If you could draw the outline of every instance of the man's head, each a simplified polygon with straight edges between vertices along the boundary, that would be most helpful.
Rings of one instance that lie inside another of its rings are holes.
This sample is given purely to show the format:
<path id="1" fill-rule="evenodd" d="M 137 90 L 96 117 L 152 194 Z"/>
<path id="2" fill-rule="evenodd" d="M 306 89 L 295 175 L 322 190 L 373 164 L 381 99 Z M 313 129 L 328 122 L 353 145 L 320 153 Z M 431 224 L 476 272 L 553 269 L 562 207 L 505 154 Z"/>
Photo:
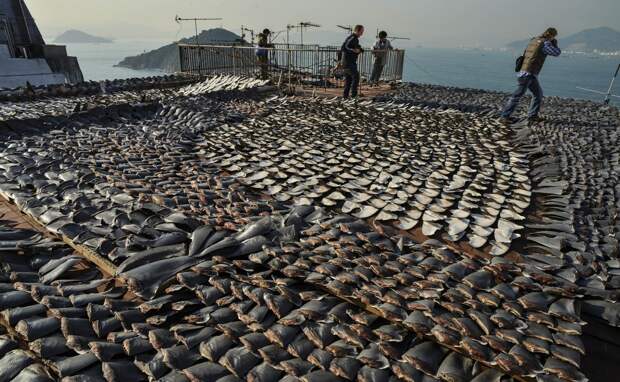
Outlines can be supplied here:
<path id="1" fill-rule="evenodd" d="M 364 31 L 364 26 L 360 25 L 356 25 L 353 30 L 353 33 L 359 37 L 361 37 L 363 35 Z"/>
<path id="2" fill-rule="evenodd" d="M 383 40 L 387 38 L 388 35 L 386 31 L 382 31 L 380 32 L 379 33 L 379 38 Z"/>
<path id="3" fill-rule="evenodd" d="M 265 28 L 262 33 L 263 35 L 268 36 L 272 33 L 271 32 L 269 29 Z"/>
<path id="4" fill-rule="evenodd" d="M 556 28 L 550 27 L 543 33 L 542 37 L 547 39 L 552 40 L 556 38 L 558 34 L 558 32 Z"/>

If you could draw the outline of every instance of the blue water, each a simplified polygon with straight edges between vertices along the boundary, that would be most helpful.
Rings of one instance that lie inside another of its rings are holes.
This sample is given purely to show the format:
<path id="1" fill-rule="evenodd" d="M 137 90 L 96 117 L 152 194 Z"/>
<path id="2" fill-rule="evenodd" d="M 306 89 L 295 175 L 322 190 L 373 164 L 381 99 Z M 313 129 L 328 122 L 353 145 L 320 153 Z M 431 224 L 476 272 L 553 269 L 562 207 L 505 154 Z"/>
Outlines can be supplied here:
<path id="1" fill-rule="evenodd" d="M 123 79 L 128 78 L 156 76 L 166 74 L 161 71 L 155 70 L 142 70 L 138 71 L 124 68 L 113 67 L 128 56 L 132 56 L 161 47 L 163 45 L 170 43 L 156 40 L 147 40 L 145 41 L 117 41 L 113 43 L 105 44 L 67 44 L 67 50 L 69 55 L 77 57 L 85 79 L 96 81 L 108 79 Z"/>
<path id="2" fill-rule="evenodd" d="M 404 71 L 404 80 L 414 82 L 512 92 L 516 85 L 516 75 L 514 71 L 515 56 L 508 52 L 490 52 L 469 50 L 417 48 L 407 50 Z M 557 58 L 549 57 L 539 78 L 543 87 L 545 95 L 601 101 L 604 96 L 577 89 L 577 86 L 606 92 L 616 68 L 620 62 L 620 57 L 572 55 L 565 55 Z M 620 95 L 620 78 L 616 83 L 614 94 Z M 620 99 L 616 98 L 612 100 L 616 105 L 620 104 Z"/>
<path id="3" fill-rule="evenodd" d="M 470 51 L 455 49 L 416 48 L 407 50 L 404 72 L 404 80 L 414 82 L 512 92 L 516 84 L 514 69 L 515 58 L 511 52 L 496 52 Z M 603 100 L 603 96 L 579 90 L 577 86 L 603 91 L 607 90 L 612 75 L 620 61 L 620 57 L 611 57 L 597 56 L 591 57 L 567 55 L 557 58 L 549 58 L 540 79 L 546 95 L 586 99 L 597 101 Z M 69 54 L 77 56 L 86 80 L 98 80 L 118 78 L 144 77 L 163 74 L 162 72 L 151 70 L 137 71 L 113 66 L 127 56 L 134 55 L 157 48 L 170 42 L 157 40 L 145 41 L 120 41 L 110 44 L 69 44 L 68 49 Z M 620 94 L 620 79 L 617 83 L 615 94 Z M 616 98 L 612 101 L 618 105 L 620 98 Z"/>

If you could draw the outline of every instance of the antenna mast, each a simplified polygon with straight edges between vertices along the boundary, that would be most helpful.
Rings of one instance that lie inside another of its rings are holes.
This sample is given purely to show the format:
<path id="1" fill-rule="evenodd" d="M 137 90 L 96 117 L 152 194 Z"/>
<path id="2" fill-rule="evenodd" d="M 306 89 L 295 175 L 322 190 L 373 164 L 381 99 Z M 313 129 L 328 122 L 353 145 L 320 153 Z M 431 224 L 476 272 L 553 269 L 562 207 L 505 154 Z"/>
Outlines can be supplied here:
<path id="1" fill-rule="evenodd" d="M 304 28 L 312 28 L 312 27 L 316 28 L 320 28 L 321 26 L 317 24 L 310 22 L 300 22 L 299 25 L 300 30 L 301 34 L 301 44 L 303 47 L 303 36 Z"/>
<path id="2" fill-rule="evenodd" d="M 198 21 L 213 21 L 224 20 L 221 18 L 182 18 L 177 15 L 176 17 L 175 15 L 175 22 L 180 23 L 180 22 L 189 21 L 194 21 L 195 27 L 195 44 L 199 46 L 198 37 Z"/>
<path id="3" fill-rule="evenodd" d="M 620 98 L 620 96 L 612 94 L 614 84 L 617 77 L 620 72 L 620 64 L 619 64 L 614 74 L 610 83 L 607 93 L 600 91 L 590 89 L 581 87 L 577 87 L 578 89 L 593 93 L 599 94 L 601 95 L 605 95 L 605 98 L 603 102 L 605 105 L 609 105 L 611 100 L 611 97 Z"/>
<path id="4" fill-rule="evenodd" d="M 289 24 L 286 26 L 287 36 L 287 45 L 289 44 L 290 32 L 290 30 L 295 29 L 300 29 L 301 37 L 301 45 L 303 45 L 303 36 L 304 28 L 309 28 L 313 27 L 317 28 L 321 27 L 320 25 L 310 22 L 301 22 L 298 24 Z"/>
<path id="5" fill-rule="evenodd" d="M 255 32 L 254 30 L 243 25 L 241 27 L 241 31 L 242 35 L 241 36 L 243 40 L 245 36 L 245 32 L 250 32 L 251 36 L 251 43 L 253 46 L 255 37 Z"/>
<path id="6" fill-rule="evenodd" d="M 346 31 L 350 34 L 354 33 L 353 32 L 353 26 L 349 25 L 337 25 L 337 27 Z"/>

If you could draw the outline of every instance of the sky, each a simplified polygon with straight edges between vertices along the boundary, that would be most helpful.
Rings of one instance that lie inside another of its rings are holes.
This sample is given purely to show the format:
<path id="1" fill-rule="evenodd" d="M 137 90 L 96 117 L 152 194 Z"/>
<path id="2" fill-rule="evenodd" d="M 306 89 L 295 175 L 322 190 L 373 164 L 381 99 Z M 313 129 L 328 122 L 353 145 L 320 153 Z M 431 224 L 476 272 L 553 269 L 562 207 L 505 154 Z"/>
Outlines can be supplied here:
<path id="1" fill-rule="evenodd" d="M 77 29 L 100 36 L 121 39 L 151 39 L 171 42 L 194 34 L 194 23 L 174 23 L 175 14 L 185 18 L 198 17 L 220 17 L 224 20 L 200 23 L 198 28 L 224 27 L 238 34 L 242 24 L 259 31 L 266 27 L 276 31 L 284 29 L 287 24 L 309 21 L 322 25 L 320 30 L 306 33 L 306 41 L 332 43 L 346 33 L 339 31 L 336 25 L 364 24 L 367 28 L 366 43 L 373 39 L 377 28 L 386 30 L 393 36 L 409 37 L 412 41 L 402 44 L 432 47 L 500 47 L 511 41 L 524 39 L 540 33 L 549 26 L 558 27 L 561 37 L 589 28 L 605 26 L 620 30 L 620 0 L 373 0 L 114 0 L 25 0 L 44 36 L 51 38 L 69 29 Z M 293 33 L 292 38 L 299 39 L 299 33 Z"/>

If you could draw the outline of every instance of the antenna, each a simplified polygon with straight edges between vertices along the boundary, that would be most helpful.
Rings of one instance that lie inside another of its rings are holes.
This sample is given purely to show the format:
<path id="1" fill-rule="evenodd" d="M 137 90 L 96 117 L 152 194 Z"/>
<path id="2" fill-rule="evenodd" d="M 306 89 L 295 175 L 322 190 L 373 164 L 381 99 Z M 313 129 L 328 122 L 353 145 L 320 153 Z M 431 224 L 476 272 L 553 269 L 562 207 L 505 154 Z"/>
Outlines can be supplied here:
<path id="1" fill-rule="evenodd" d="M 241 37 L 243 41 L 245 38 L 245 32 L 250 32 L 251 36 L 251 44 L 254 44 L 254 40 L 255 32 L 254 30 L 243 25 L 241 27 L 241 33 L 242 33 Z"/>
<path id="2" fill-rule="evenodd" d="M 300 27 L 314 27 L 318 28 L 322 26 L 321 25 L 315 24 L 311 22 L 300 22 Z"/>
<path id="3" fill-rule="evenodd" d="M 291 24 L 287 24 L 286 27 L 286 43 L 288 48 L 290 36 L 290 30 L 296 28 L 296 26 Z"/>
<path id="4" fill-rule="evenodd" d="M 174 19 L 176 23 L 180 23 L 186 21 L 194 21 L 195 27 L 195 44 L 199 46 L 198 37 L 198 21 L 213 21 L 224 20 L 221 18 L 182 18 L 177 15 L 176 14 L 175 19 Z"/>
<path id="5" fill-rule="evenodd" d="M 320 28 L 321 26 L 317 24 L 307 21 L 305 22 L 301 22 L 297 24 L 293 25 L 294 24 L 289 24 L 286 26 L 287 34 L 287 45 L 289 44 L 290 30 L 295 29 L 299 29 L 301 34 L 301 45 L 303 45 L 303 33 L 305 28 Z"/>
<path id="6" fill-rule="evenodd" d="M 303 47 L 303 36 L 304 28 L 320 28 L 321 26 L 317 24 L 311 22 L 305 21 L 307 22 L 300 22 L 299 25 L 301 36 L 301 44 Z"/>
<path id="7" fill-rule="evenodd" d="M 391 40 L 411 40 L 411 38 L 406 37 L 388 36 L 388 39 Z M 377 40 L 379 37 L 379 29 L 377 29 L 376 36 Z"/>
<path id="8" fill-rule="evenodd" d="M 272 34 L 271 41 L 273 42 L 278 39 L 281 34 L 287 31 L 288 30 L 281 30 L 279 31 L 273 31 Z"/>
<path id="9" fill-rule="evenodd" d="M 350 33 L 348 34 L 352 34 L 353 32 L 353 26 L 349 25 L 337 25 L 337 27 L 346 31 Z"/>
<path id="10" fill-rule="evenodd" d="M 610 85 L 607 92 L 606 93 L 604 92 L 590 89 L 581 87 L 577 87 L 577 90 L 578 89 L 602 95 L 605 95 L 605 98 L 603 102 L 605 105 L 609 105 L 612 97 L 616 98 L 620 98 L 620 96 L 612 94 L 613 87 L 616 79 L 617 78 L 619 73 L 620 73 L 620 64 L 619 64 L 614 74 L 610 83 Z"/>

